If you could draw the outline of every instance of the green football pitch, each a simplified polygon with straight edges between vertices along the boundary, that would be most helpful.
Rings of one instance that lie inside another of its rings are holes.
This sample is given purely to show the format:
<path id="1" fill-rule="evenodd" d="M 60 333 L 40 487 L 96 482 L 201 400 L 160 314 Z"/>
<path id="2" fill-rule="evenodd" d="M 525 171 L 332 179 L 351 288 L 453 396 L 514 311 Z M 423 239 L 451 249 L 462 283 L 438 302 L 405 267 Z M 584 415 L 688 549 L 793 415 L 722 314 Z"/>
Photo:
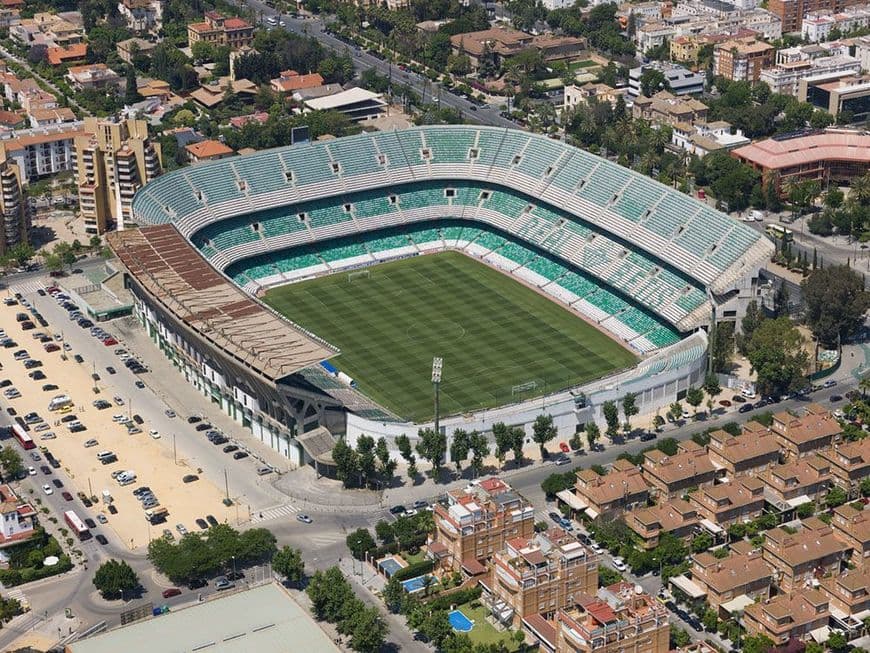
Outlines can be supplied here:
<path id="1" fill-rule="evenodd" d="M 633 364 L 637 359 L 632 353 L 566 309 L 503 274 L 461 254 L 448 252 L 377 265 L 362 274 L 343 272 L 309 281 L 280 287 L 267 292 L 264 301 L 278 311 L 341 349 L 341 354 L 330 362 L 355 379 L 360 390 L 399 416 L 419 423 L 434 415 L 431 369 L 433 356 L 444 357 L 441 390 L 441 415 L 447 415 L 506 404 L 563 389 Z"/>

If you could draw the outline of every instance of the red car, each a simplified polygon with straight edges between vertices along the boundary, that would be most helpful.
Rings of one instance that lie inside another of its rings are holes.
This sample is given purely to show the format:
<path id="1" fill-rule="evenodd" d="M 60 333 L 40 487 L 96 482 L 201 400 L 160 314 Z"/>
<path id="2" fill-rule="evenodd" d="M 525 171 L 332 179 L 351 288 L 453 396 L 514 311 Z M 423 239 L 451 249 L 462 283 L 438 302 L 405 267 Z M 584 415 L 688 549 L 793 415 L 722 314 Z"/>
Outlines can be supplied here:
<path id="1" fill-rule="evenodd" d="M 727 400 L 721 400 L 720 399 L 719 404 L 724 407 L 729 407 L 732 405 L 731 401 Z"/>
<path id="2" fill-rule="evenodd" d="M 179 588 L 174 587 L 172 588 L 165 589 L 162 593 L 163 598 L 169 598 L 183 594 Z"/>
<path id="3" fill-rule="evenodd" d="M 110 337 L 103 341 L 104 346 L 113 346 L 118 344 L 118 341 L 115 339 Z"/>
<path id="4" fill-rule="evenodd" d="M 63 498 L 67 501 L 71 501 L 74 499 L 73 498 L 72 494 L 66 491 L 65 490 L 62 494 Z"/>
<path id="5" fill-rule="evenodd" d="M 559 445 L 560 449 L 563 453 L 569 453 L 570 449 L 567 443 L 563 442 L 562 441 Z"/>

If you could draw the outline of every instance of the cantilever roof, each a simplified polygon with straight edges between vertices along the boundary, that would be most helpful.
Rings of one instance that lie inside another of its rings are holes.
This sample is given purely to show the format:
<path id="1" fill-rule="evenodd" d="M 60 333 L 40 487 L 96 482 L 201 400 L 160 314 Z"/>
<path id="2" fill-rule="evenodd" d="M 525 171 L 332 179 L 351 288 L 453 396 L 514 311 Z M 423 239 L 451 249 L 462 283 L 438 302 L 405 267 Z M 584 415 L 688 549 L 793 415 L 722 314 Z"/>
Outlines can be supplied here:
<path id="1" fill-rule="evenodd" d="M 134 278 L 163 304 L 165 308 L 201 336 L 234 358 L 237 362 L 274 381 L 334 356 L 339 350 L 277 315 L 216 272 L 171 224 L 108 233 L 108 243 Z"/>

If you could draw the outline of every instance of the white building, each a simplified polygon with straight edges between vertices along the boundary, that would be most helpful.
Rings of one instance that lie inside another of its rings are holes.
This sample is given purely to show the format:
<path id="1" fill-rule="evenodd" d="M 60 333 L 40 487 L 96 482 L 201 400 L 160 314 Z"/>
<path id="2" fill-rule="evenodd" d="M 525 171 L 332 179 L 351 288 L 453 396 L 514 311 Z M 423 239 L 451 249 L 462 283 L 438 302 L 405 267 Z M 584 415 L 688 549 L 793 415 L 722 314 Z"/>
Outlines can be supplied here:
<path id="1" fill-rule="evenodd" d="M 662 45 L 666 39 L 669 41 L 679 35 L 676 27 L 668 23 L 655 21 L 656 22 L 647 22 L 635 29 L 635 43 L 638 49 L 641 53 L 646 52 L 651 49 Z"/>
<path id="2" fill-rule="evenodd" d="M 838 73 L 859 73 L 861 68 L 860 62 L 856 58 L 839 54 L 811 59 L 791 60 L 777 64 L 774 68 L 766 69 L 761 72 L 759 81 L 766 83 L 773 92 L 788 95 L 797 96 L 800 81 L 807 78 L 831 75 Z"/>
<path id="3" fill-rule="evenodd" d="M 722 120 L 709 123 L 698 122 L 692 125 L 685 123 L 678 123 L 672 127 L 672 143 L 690 153 L 702 157 L 711 152 L 724 149 L 728 150 L 751 143 L 750 139 L 743 135 L 742 130 L 737 130 L 735 134 L 731 133 L 731 124 Z"/>
<path id="4" fill-rule="evenodd" d="M 635 98 L 641 95 L 641 77 L 644 71 L 653 68 L 663 73 L 674 95 L 691 95 L 703 93 L 706 76 L 703 72 L 693 72 L 682 66 L 658 62 L 652 62 L 649 64 L 631 69 L 629 73 L 629 96 Z"/>
<path id="5" fill-rule="evenodd" d="M 61 172 L 73 170 L 75 158 L 75 137 L 83 133 L 83 123 L 76 122 L 6 133 L 0 139 L 0 154 L 17 164 L 21 173 L 23 184 L 43 177 Z"/>
<path id="6" fill-rule="evenodd" d="M 846 33 L 856 29 L 870 27 L 870 4 L 852 6 L 844 8 L 842 12 L 834 12 L 830 10 L 819 10 L 808 12 L 802 22 L 802 38 L 815 42 L 826 41 L 830 36 L 831 30 L 836 28 L 842 33 Z"/>
<path id="7" fill-rule="evenodd" d="M 9 485 L 0 485 L 0 547 L 10 546 L 21 542 L 32 536 L 34 532 L 34 519 L 36 512 L 31 504 L 21 501 Z"/>
<path id="8" fill-rule="evenodd" d="M 862 70 L 866 71 L 870 71 L 870 36 L 865 36 L 854 39 L 853 42 L 855 49 L 854 55 L 860 63 Z"/>
<path id="9" fill-rule="evenodd" d="M 135 32 L 159 31 L 162 26 L 163 4 L 162 0 L 121 0 L 117 6 L 119 14 L 125 18 L 128 28 Z"/>

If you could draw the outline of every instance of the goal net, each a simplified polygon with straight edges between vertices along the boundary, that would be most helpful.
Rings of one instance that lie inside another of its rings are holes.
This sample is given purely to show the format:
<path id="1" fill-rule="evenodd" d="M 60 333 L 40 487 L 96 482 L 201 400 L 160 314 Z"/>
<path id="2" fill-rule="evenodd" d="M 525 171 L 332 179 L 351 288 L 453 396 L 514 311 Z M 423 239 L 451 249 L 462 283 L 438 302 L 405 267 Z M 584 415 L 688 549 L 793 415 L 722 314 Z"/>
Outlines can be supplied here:
<path id="1" fill-rule="evenodd" d="M 347 280 L 349 283 L 359 279 L 368 279 L 370 276 L 370 270 L 366 269 L 350 272 L 347 275 Z"/>
<path id="2" fill-rule="evenodd" d="M 539 386 L 538 380 L 531 380 L 523 383 L 512 386 L 511 391 L 511 395 L 514 397 L 527 394 L 536 390 Z"/>

